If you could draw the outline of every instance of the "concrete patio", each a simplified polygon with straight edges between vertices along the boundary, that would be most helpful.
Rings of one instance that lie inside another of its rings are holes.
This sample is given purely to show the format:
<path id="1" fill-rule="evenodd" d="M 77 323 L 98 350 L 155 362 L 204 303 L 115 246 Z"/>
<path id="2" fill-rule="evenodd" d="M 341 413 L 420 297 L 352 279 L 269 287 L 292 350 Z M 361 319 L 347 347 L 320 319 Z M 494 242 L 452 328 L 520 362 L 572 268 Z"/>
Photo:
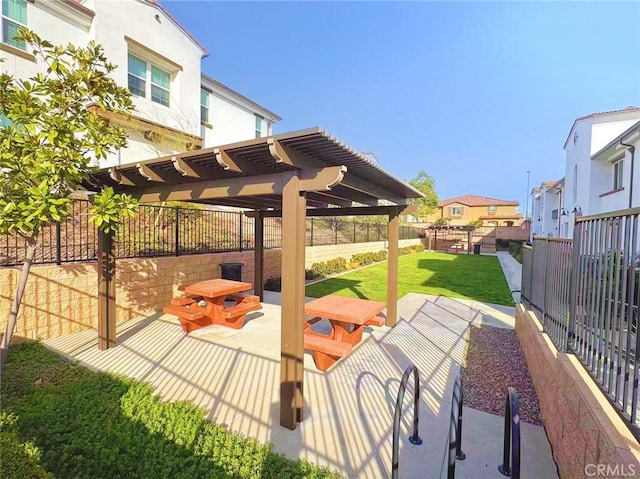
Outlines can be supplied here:
<path id="1" fill-rule="evenodd" d="M 118 325 L 118 347 L 104 351 L 97 350 L 97 334 L 93 329 L 43 342 L 46 346 L 92 369 L 122 374 L 149 382 L 166 401 L 189 400 L 205 409 L 210 419 L 242 434 L 273 443 L 275 450 L 295 459 L 300 457 L 339 470 L 349 478 L 390 478 L 393 409 L 400 379 L 405 368 L 412 363 L 420 369 L 420 434 L 424 442 L 421 446 L 411 445 L 407 439 L 411 426 L 411 385 L 406 396 L 401 433 L 400 478 L 446 477 L 445 462 L 453 381 L 460 368 L 466 345 L 465 335 L 472 322 L 513 329 L 514 308 L 485 304 L 473 301 L 416 294 L 408 294 L 398 302 L 399 321 L 395 328 L 368 328 L 363 341 L 350 356 L 340 361 L 325 374 L 315 368 L 311 355 L 305 353 L 305 419 L 293 432 L 279 425 L 280 339 L 280 294 L 266 292 L 263 310 L 250 314 L 243 329 L 233 330 L 219 326 L 212 326 L 185 335 L 174 317 L 159 315 Z M 502 478 L 497 469 L 502 457 L 502 418 L 465 407 L 463 447 L 468 459 L 457 464 L 458 478 Z M 522 477 L 555 478 L 557 473 L 543 428 L 522 423 Z"/>

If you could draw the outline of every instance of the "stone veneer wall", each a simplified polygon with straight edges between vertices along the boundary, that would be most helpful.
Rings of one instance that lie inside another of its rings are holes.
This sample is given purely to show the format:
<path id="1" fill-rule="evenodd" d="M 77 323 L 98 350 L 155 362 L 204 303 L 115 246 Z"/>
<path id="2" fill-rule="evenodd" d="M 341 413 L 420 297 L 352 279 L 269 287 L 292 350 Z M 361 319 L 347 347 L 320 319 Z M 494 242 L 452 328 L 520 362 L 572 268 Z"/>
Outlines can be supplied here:
<path id="1" fill-rule="evenodd" d="M 78 263 L 74 264 L 36 266 L 32 267 L 20 310 L 15 336 L 32 339 L 41 339 L 60 336 L 90 328 L 97 328 L 98 307 L 97 294 L 97 263 Z M 163 306 L 176 294 L 180 285 L 202 280 L 220 277 L 221 270 L 219 264 L 225 262 L 243 262 L 242 281 L 253 282 L 253 251 L 223 253 L 141 259 L 122 259 L 116 261 L 116 302 L 117 306 L 116 321 L 121 322 L 140 316 L 153 314 L 161 311 Z M 14 267 L 0 268 L 0 331 L 4 331 L 11 304 L 20 274 L 20 268 Z M 280 275 L 281 254 L 279 250 L 265 250 L 265 278 Z"/>
<path id="2" fill-rule="evenodd" d="M 640 474 L 640 446 L 622 420 L 575 355 L 559 352 L 543 329 L 541 324 L 533 312 L 527 311 L 521 303 L 516 309 L 516 332 L 525 355 L 528 367 L 539 399 L 543 422 L 562 478 L 604 477 L 633 477 Z M 598 466 L 603 473 L 598 474 Z"/>

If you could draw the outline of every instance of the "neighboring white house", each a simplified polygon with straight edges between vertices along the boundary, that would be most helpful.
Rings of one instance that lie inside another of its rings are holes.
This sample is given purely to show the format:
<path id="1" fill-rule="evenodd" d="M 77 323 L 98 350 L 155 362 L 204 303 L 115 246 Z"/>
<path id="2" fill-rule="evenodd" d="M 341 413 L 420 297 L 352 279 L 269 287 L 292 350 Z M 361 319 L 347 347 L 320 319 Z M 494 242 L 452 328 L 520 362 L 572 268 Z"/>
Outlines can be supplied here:
<path id="1" fill-rule="evenodd" d="M 539 187 L 532 190 L 533 213 L 531 235 L 572 237 L 575 216 L 592 215 L 640 206 L 640 173 L 634 165 L 635 156 L 634 149 L 640 140 L 640 107 L 628 107 L 622 110 L 591 114 L 575 120 L 563 147 L 566 153 L 565 168 L 565 177 L 557 182 L 545 182 Z"/>
<path id="2" fill-rule="evenodd" d="M 563 202 L 564 178 L 557 181 L 547 181 L 542 183 L 540 187 L 537 187 L 532 190 L 532 224 L 530 232 L 532 236 L 554 236 L 561 237 L 566 234 L 561 225 L 561 218 L 568 214 L 562 203 Z"/>
<path id="3" fill-rule="evenodd" d="M 278 116 L 211 78 L 201 73 L 201 59 L 208 54 L 205 48 L 180 25 L 156 0 L 2 0 L 1 5 L 2 21 L 0 55 L 6 60 L 0 64 L 0 69 L 19 78 L 27 78 L 44 69 L 27 50 L 25 45 L 12 39 L 18 27 L 25 26 L 55 44 L 86 45 L 91 39 L 102 45 L 109 61 L 120 66 L 112 75 L 117 84 L 130 88 L 136 112 L 125 117 L 110 115 L 110 120 L 127 129 L 128 146 L 100 163 L 102 167 L 132 162 L 218 144 L 255 138 L 259 129 L 261 135 L 271 134 L 271 123 L 280 120 Z"/>
<path id="4" fill-rule="evenodd" d="M 256 103 L 207 75 L 202 74 L 201 83 L 201 113 L 200 118 L 202 126 L 201 138 L 203 138 L 205 147 L 226 144 L 249 139 L 272 135 L 272 124 L 281 120 L 279 116 Z"/>
<path id="5" fill-rule="evenodd" d="M 566 152 L 565 173 L 564 205 L 571 214 L 560 222 L 566 230 L 566 236 L 573 236 L 573 225 L 576 214 L 589 215 L 612 211 L 622 204 L 618 199 L 624 197 L 621 191 L 616 192 L 613 180 L 614 172 L 620 168 L 610 159 L 604 160 L 600 158 L 595 161 L 591 158 L 640 120 L 640 107 L 628 107 L 622 110 L 592 114 L 576 119 L 570 131 L 564 146 Z M 630 174 L 626 175 L 626 181 L 623 173 L 618 173 L 620 181 L 629 183 Z M 609 194 L 612 198 L 603 200 Z M 625 167 L 630 167 L 630 159 Z M 619 156 L 624 152 L 619 151 Z"/>

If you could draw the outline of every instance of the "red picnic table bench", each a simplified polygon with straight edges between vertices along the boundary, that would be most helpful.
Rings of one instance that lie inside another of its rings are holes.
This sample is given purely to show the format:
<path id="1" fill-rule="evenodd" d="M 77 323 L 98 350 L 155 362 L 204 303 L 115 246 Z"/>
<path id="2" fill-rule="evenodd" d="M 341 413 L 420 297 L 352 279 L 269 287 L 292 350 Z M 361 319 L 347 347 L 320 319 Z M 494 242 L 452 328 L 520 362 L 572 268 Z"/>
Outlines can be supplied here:
<path id="1" fill-rule="evenodd" d="M 339 359 L 350 354 L 354 346 L 361 341 L 365 326 L 381 326 L 385 324 L 385 318 L 378 315 L 386 307 L 383 302 L 344 297 L 333 295 L 329 295 L 309 302 L 305 304 L 304 315 L 315 317 L 304 322 L 304 348 L 313 352 L 316 367 L 321 371 L 325 371 Z M 331 325 L 331 330 L 329 334 L 324 334 L 314 331 L 311 326 L 322 319 L 328 319 Z"/>
<path id="2" fill-rule="evenodd" d="M 183 330 L 187 333 L 206 326 L 217 324 L 236 329 L 242 328 L 246 314 L 262 308 L 258 296 L 243 294 L 242 292 L 252 289 L 252 285 L 248 283 L 222 279 L 213 279 L 192 284 L 181 288 L 188 296 L 173 298 L 170 305 L 164 307 L 162 312 L 177 316 L 181 323 Z M 225 301 L 233 300 L 235 304 L 229 307 L 225 307 Z M 198 304 L 204 302 L 203 307 Z"/>

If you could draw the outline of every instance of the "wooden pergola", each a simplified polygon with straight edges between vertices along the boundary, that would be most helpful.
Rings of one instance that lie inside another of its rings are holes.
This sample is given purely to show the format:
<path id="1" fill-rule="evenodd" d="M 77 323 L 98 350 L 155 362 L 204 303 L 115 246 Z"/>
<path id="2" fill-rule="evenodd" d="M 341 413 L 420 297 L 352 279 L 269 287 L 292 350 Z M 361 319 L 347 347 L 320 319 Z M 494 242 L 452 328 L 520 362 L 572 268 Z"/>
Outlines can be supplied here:
<path id="1" fill-rule="evenodd" d="M 305 245 L 306 216 L 387 215 L 389 220 L 388 246 L 387 325 L 394 326 L 397 320 L 399 215 L 412 213 L 416 209 L 408 204 L 409 199 L 424 196 L 418 190 L 392 176 L 378 165 L 318 128 L 313 128 L 216 147 L 198 150 L 100 170 L 92 176 L 93 188 L 113 187 L 116 191 L 131 194 L 141 202 L 182 201 L 231 206 L 249 209 L 248 215 L 255 217 L 255 271 L 254 284 L 255 294 L 263 298 L 263 234 L 265 217 L 282 217 L 282 259 L 281 272 L 282 284 L 280 424 L 292 430 L 303 418 L 303 315 L 305 291 Z M 115 316 L 115 264 L 111 250 L 111 238 L 101 233 L 99 257 L 99 348 L 106 349 L 116 345 Z"/>

